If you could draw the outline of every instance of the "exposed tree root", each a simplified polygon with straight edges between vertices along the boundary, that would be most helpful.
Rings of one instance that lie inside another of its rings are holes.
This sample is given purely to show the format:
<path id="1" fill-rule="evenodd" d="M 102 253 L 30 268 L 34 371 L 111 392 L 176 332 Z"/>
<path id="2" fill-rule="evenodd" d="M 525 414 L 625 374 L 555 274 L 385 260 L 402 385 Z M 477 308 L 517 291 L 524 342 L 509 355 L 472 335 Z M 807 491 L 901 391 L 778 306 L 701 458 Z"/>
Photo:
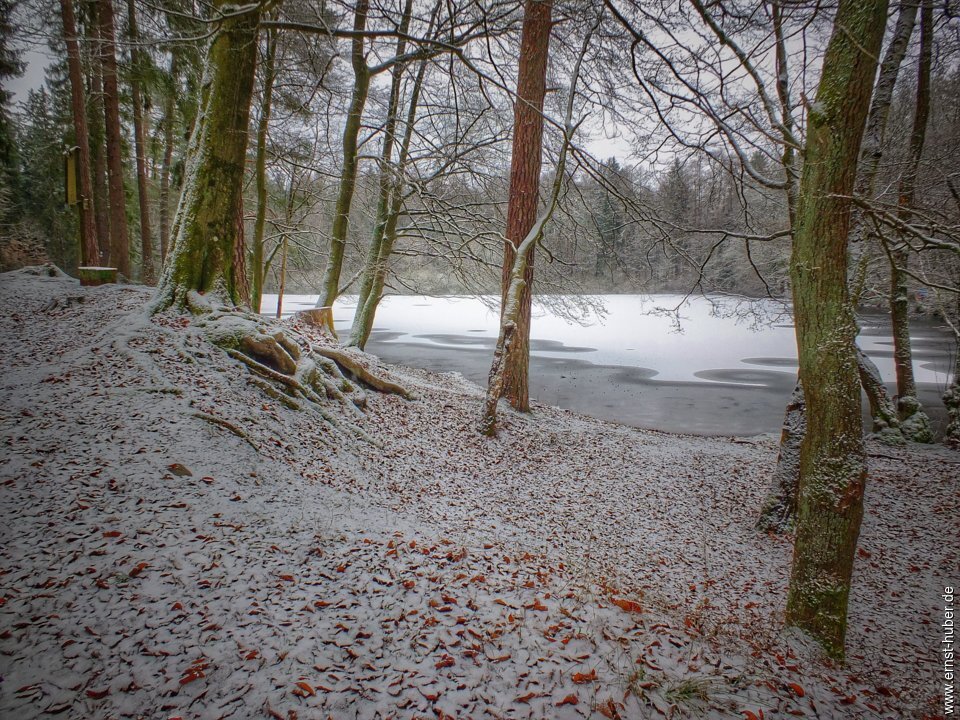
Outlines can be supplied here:
<path id="1" fill-rule="evenodd" d="M 407 399 L 412 398 L 412 393 L 400 385 L 380 375 L 358 354 L 311 343 L 310 338 L 299 331 L 295 323 L 279 324 L 253 313 L 217 304 L 211 297 L 189 294 L 188 307 L 195 317 L 192 323 L 206 340 L 225 351 L 228 356 L 244 365 L 257 378 L 253 382 L 270 397 L 293 409 L 309 407 L 317 412 L 331 425 L 348 430 L 361 439 L 376 444 L 375 440 L 355 424 L 346 421 L 345 416 L 360 419 L 367 400 L 364 386 L 380 392 L 398 394 Z M 331 401 L 342 408 L 337 412 L 330 412 Z"/>
<path id="2" fill-rule="evenodd" d="M 207 422 L 227 430 L 248 443 L 253 449 L 259 453 L 259 448 L 249 437 L 246 433 L 233 424 L 221 418 L 205 413 L 195 411 L 194 416 Z"/>
<path id="3" fill-rule="evenodd" d="M 348 351 L 334 348 L 313 346 L 311 350 L 316 353 L 331 360 L 344 371 L 355 377 L 358 381 L 380 392 L 397 394 L 407 399 L 415 399 L 413 394 L 407 389 L 372 372 L 359 357 Z"/>

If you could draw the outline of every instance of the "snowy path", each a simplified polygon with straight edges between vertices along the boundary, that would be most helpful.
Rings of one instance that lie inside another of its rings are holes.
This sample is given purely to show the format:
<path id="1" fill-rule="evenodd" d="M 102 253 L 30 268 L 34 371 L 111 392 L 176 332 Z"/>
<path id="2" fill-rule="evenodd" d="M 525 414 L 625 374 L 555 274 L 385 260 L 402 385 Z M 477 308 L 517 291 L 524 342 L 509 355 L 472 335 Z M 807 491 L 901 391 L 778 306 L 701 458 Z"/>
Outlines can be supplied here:
<path id="1" fill-rule="evenodd" d="M 960 457 L 947 451 L 873 449 L 867 511 L 856 572 L 847 668 L 833 668 L 779 632 L 791 551 L 789 541 L 758 535 L 751 528 L 775 455 L 774 442 L 684 437 L 622 428 L 543 406 L 528 418 L 505 412 L 507 429 L 493 442 L 474 432 L 480 390 L 455 376 L 396 369 L 395 373 L 420 395 L 414 402 L 373 394 L 362 426 L 384 443 L 380 449 L 334 431 L 314 412 L 288 410 L 251 384 L 246 369 L 178 327 L 179 317 L 150 322 L 142 312 L 148 293 L 136 288 L 81 289 L 73 281 L 14 273 L 0 276 L 2 379 L 0 401 L 0 717 L 296 718 L 757 717 L 919 717 L 937 712 L 938 597 L 958 566 L 955 517 Z"/>

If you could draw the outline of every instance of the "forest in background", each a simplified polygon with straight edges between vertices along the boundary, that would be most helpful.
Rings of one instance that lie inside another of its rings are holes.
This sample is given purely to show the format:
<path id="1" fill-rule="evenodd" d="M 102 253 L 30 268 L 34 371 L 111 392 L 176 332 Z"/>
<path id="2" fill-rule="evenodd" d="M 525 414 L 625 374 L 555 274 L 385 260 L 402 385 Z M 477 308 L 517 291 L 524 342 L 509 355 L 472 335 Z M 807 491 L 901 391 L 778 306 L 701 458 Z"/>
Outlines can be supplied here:
<path id="1" fill-rule="evenodd" d="M 652 42 L 646 48 L 608 13 L 592 38 L 580 93 L 590 119 L 575 140 L 574 171 L 547 235 L 553 261 L 541 264 L 538 294 L 699 291 L 788 296 L 789 218 L 783 191 L 782 147 L 761 105 L 775 98 L 776 39 L 769 10 L 753 13 L 747 3 L 720 4 L 718 17 L 752 42 L 751 53 L 767 99 L 742 68 L 733 68 L 694 6 L 632 8 L 630 22 Z M 401 172 L 403 205 L 385 291 L 399 293 L 491 293 L 499 284 L 501 247 L 496 228 L 505 224 L 513 112 L 509 78 L 516 74 L 520 24 L 519 5 L 468 3 L 442 11 L 465 27 L 481 12 L 495 17 L 462 46 L 471 64 L 440 51 L 425 62 L 410 147 Z M 277 292 L 284 243 L 287 249 L 287 292 L 320 292 L 343 168 L 343 131 L 355 83 L 348 40 L 320 31 L 353 24 L 352 4 L 287 1 L 274 12 L 277 26 L 261 37 L 249 153 L 250 172 L 244 191 L 246 237 L 262 243 L 263 287 Z M 96 2 L 74 3 L 89 127 L 96 229 L 99 237 L 111 237 L 110 216 L 103 52 L 116 67 L 124 229 L 132 277 L 150 280 L 164 260 L 193 124 L 212 9 L 203 2 L 116 3 L 112 42 L 105 42 Z M 5 269 L 44 257 L 69 270 L 79 264 L 77 214 L 63 205 L 63 150 L 76 144 L 60 6 L 54 2 L 4 0 L 0 26 L 5 84 L 22 70 L 19 52 L 29 44 L 53 54 L 44 84 L 14 104 L 9 90 L 3 94 L 2 262 Z M 930 82 L 932 112 L 917 173 L 914 211 L 949 238 L 956 225 L 960 120 L 955 7 L 937 2 Z M 383 148 L 391 108 L 407 114 L 419 65 L 405 62 L 396 99 L 389 67 L 374 68 L 357 135 L 356 193 L 351 206 L 343 273 L 354 295 L 377 219 Z M 893 94 L 870 200 L 881 210 L 894 211 L 907 154 L 917 85 L 918 32 L 911 32 Z M 792 2 L 781 17 L 790 96 L 800 136 L 825 40 L 830 11 Z M 917 252 L 908 283 L 915 299 L 937 296 L 937 286 L 956 286 L 955 253 L 914 242 Z M 403 19 L 403 3 L 375 3 L 366 14 L 368 65 L 387 66 L 398 49 L 390 32 Z M 563 71 L 577 50 L 569 28 L 579 12 L 575 4 L 558 10 L 548 77 L 547 110 L 557 110 Z M 879 242 L 866 248 L 862 302 L 882 307 L 889 301 L 889 263 Z M 438 34 L 425 4 L 411 13 L 412 35 Z M 952 298 L 919 303 L 929 313 L 953 308 Z M 559 131 L 548 123 L 545 142 L 556 151 Z"/>

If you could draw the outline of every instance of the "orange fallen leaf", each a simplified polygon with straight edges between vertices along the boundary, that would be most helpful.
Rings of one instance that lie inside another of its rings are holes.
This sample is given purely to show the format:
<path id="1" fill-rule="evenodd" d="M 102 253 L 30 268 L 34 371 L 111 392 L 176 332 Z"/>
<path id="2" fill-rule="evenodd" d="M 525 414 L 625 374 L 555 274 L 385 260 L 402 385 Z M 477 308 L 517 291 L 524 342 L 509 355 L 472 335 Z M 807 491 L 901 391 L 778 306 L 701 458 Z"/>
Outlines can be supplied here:
<path id="1" fill-rule="evenodd" d="M 613 598 L 611 602 L 626 612 L 640 613 L 643 612 L 642 606 L 638 603 L 634 601 L 621 598 Z"/>
<path id="2" fill-rule="evenodd" d="M 597 678 L 597 673 L 595 668 L 588 673 L 574 673 L 572 676 L 572 681 L 576 684 L 584 684 L 595 681 Z"/>
<path id="3" fill-rule="evenodd" d="M 796 683 L 788 683 L 788 687 L 799 697 L 805 697 L 805 692 L 802 686 Z"/>
<path id="4" fill-rule="evenodd" d="M 304 681 L 299 681 L 295 683 L 296 687 L 293 691 L 294 694 L 303 697 L 311 697 L 317 694 L 311 685 Z"/>
<path id="5" fill-rule="evenodd" d="M 517 697 L 515 701 L 521 703 L 529 703 L 530 700 L 539 695 L 535 692 L 532 691 L 524 695 Z"/>
<path id="6" fill-rule="evenodd" d="M 556 706 L 573 705 L 578 704 L 579 700 L 577 694 L 569 694 L 564 698 L 560 701 L 556 703 Z"/>

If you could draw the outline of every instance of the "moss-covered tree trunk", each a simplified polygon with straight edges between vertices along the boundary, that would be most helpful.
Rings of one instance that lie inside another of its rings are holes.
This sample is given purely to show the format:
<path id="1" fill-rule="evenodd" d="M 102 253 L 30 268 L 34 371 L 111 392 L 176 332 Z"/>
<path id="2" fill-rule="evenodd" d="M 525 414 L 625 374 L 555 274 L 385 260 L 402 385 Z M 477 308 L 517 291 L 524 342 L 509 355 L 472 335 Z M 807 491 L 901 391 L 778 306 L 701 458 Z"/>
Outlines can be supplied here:
<path id="1" fill-rule="evenodd" d="M 134 0 L 128 0 L 128 28 L 132 45 L 130 50 L 131 62 L 130 76 L 131 98 L 133 106 L 134 136 L 135 142 L 137 185 L 140 216 L 141 251 L 141 283 L 150 284 L 155 280 L 152 235 L 150 221 L 150 208 L 147 183 L 146 154 L 146 120 L 144 116 L 140 77 L 143 70 L 140 50 L 138 46 L 140 41 Z"/>
<path id="2" fill-rule="evenodd" d="M 235 305 L 247 304 L 246 280 L 242 265 L 243 245 L 242 196 L 250 111 L 256 66 L 257 38 L 262 6 L 253 6 L 241 14 L 230 14 L 219 23 L 208 50 L 201 96 L 200 112 L 195 125 L 187 160 L 187 171 L 174 225 L 174 244 L 164 270 L 156 305 L 159 310 L 173 304 L 184 304 L 190 291 L 220 294 L 223 302 Z M 227 7 L 230 0 L 215 0 L 216 9 Z"/>
<path id="3" fill-rule="evenodd" d="M 103 78 L 103 99 L 106 142 L 108 193 L 110 204 L 110 261 L 124 277 L 131 277 L 129 238 L 126 214 L 126 204 L 122 150 L 122 134 L 119 109 L 119 94 L 115 45 L 115 30 L 113 0 L 98 0 L 98 14 L 101 51 L 100 55 Z"/>
<path id="4" fill-rule="evenodd" d="M 79 43 L 77 35 L 76 20 L 72 0 L 61 0 L 61 14 L 68 61 L 68 74 L 71 92 L 71 106 L 79 158 L 77 169 L 80 200 L 79 204 L 81 265 L 98 265 L 100 260 L 93 208 L 93 195 L 90 170 L 91 166 L 85 99 L 85 93 Z"/>
<path id="5" fill-rule="evenodd" d="M 358 139 L 370 84 L 371 73 L 365 59 L 363 33 L 365 29 L 369 5 L 368 0 L 358 0 L 355 12 L 353 28 L 356 34 L 352 40 L 351 59 L 354 75 L 354 87 L 342 138 L 343 153 L 340 183 L 333 219 L 330 245 L 321 293 L 316 307 L 331 307 L 339 294 L 339 285 L 349 225 L 349 217 L 355 190 L 358 164 Z M 327 313 L 329 320 L 327 330 L 334 335 L 332 313 Z"/>
<path id="6" fill-rule="evenodd" d="M 843 654 L 850 580 L 862 515 L 866 465 L 862 430 L 860 388 L 854 342 L 857 328 L 847 289 L 847 248 L 852 190 L 886 19 L 887 0 L 840 0 L 815 102 L 810 106 L 807 136 L 791 262 L 791 274 L 800 371 L 806 402 L 806 431 L 801 445 L 796 537 L 786 616 L 787 623 L 812 635 L 835 657 Z"/>
<path id="7" fill-rule="evenodd" d="M 539 186 L 542 158 L 543 110 L 551 26 L 552 0 L 526 0 L 519 58 L 517 93 L 514 106 L 514 129 L 502 280 L 502 314 L 506 311 L 517 249 L 536 223 L 539 200 Z M 516 410 L 529 411 L 529 350 L 532 291 L 534 272 L 534 248 L 530 247 L 530 257 L 522 263 L 525 272 L 518 299 L 518 312 L 504 361 L 502 394 Z"/>
<path id="8" fill-rule="evenodd" d="M 267 38 L 264 56 L 262 94 L 257 130 L 256 164 L 255 169 L 257 192 L 257 206 L 251 255 L 251 307 L 256 312 L 260 312 L 265 273 L 264 240 L 268 199 L 266 169 L 267 143 L 275 75 L 275 64 L 277 44 L 276 30 L 272 29 L 267 32 Z"/>

